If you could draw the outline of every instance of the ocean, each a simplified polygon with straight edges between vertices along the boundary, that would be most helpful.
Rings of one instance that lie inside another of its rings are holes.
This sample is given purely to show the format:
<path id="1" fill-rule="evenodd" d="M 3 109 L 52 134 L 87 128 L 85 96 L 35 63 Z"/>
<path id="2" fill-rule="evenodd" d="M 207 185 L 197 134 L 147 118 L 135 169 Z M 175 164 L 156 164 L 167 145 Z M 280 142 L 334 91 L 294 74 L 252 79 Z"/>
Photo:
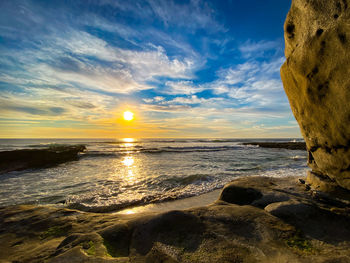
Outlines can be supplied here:
<path id="1" fill-rule="evenodd" d="M 125 208 L 152 203 L 156 203 L 196 196 L 221 188 L 227 183 L 240 176 L 270 176 L 274 177 L 295 176 L 305 176 L 307 169 L 307 152 L 301 150 L 273 149 L 241 144 L 247 142 L 279 142 L 304 141 L 300 139 L 148 139 L 110 139 L 0 139 L 0 151 L 19 149 L 43 148 L 52 145 L 69 145 L 82 144 L 86 146 L 87 150 L 79 155 L 79 159 L 48 168 L 36 169 L 31 169 L 0 174 L 0 206 L 6 206 L 16 204 L 53 204 L 85 211 L 102 212 L 115 212 Z"/>

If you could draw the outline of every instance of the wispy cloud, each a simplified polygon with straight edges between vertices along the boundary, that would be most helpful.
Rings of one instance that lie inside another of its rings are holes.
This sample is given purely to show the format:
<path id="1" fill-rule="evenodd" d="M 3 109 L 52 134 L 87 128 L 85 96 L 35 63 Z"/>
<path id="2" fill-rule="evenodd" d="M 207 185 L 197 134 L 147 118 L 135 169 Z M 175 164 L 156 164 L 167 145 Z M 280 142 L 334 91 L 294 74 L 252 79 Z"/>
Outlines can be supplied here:
<path id="1" fill-rule="evenodd" d="M 187 5 L 172 0 L 168 1 L 160 0 L 148 0 L 148 4 L 149 3 L 154 13 L 162 20 L 165 25 L 175 24 L 187 28 L 204 28 L 208 30 L 223 31 L 227 31 L 227 29 L 215 19 L 215 11 L 210 7 L 208 3 L 195 0 L 191 0 Z"/>
<path id="2" fill-rule="evenodd" d="M 277 40 L 261 40 L 257 42 L 256 42 L 249 40 L 245 41 L 244 43 L 239 46 L 239 50 L 244 58 L 252 58 L 263 57 L 267 55 L 267 52 L 271 52 L 268 55 L 271 55 L 270 56 L 275 53 L 281 53 L 283 49 L 283 42 L 282 38 Z"/>
<path id="3" fill-rule="evenodd" d="M 165 86 L 159 88 L 159 92 L 161 93 L 173 95 L 182 94 L 188 95 L 193 94 L 200 92 L 204 90 L 204 88 L 200 86 L 194 84 L 193 81 L 188 81 L 183 80 L 179 81 L 169 81 L 165 82 Z"/>
<path id="4" fill-rule="evenodd" d="M 262 107 L 274 109 L 282 109 L 280 108 L 288 109 L 289 105 L 286 97 L 284 93 L 282 84 L 279 77 L 279 69 L 285 59 L 281 57 L 267 62 L 266 61 L 260 62 L 256 60 L 247 62 L 230 68 L 219 70 L 218 74 L 219 78 L 211 84 L 214 93 L 219 94 L 225 94 L 236 101 L 239 104 L 256 108 L 260 108 Z"/>
<path id="5" fill-rule="evenodd" d="M 196 0 L 192 0 L 182 3 L 178 1 L 170 0 L 154 0 L 138 1 L 138 0 L 130 2 L 109 0 L 104 0 L 96 2 L 101 5 L 108 5 L 125 12 L 133 13 L 135 16 L 147 21 L 155 18 L 160 20 L 166 27 L 182 27 L 183 30 L 189 30 L 191 31 L 199 29 L 204 29 L 214 31 L 227 31 L 226 27 L 218 21 L 217 16 L 219 16 L 211 6 L 209 2 L 205 2 Z"/>

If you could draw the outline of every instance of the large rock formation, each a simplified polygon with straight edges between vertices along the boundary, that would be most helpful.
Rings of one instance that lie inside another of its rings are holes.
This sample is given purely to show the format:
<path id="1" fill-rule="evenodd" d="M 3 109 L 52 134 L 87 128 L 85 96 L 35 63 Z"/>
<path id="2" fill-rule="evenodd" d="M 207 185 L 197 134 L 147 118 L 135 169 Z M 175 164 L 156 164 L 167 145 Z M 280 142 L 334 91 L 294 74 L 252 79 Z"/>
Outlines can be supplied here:
<path id="1" fill-rule="evenodd" d="M 308 177 L 308 181 L 315 184 L 322 190 L 334 190 L 338 186 L 350 190 L 350 73 L 350 0 L 293 0 L 292 5 L 285 23 L 285 55 L 287 59 L 281 70 L 282 81 L 293 112 L 298 122 L 307 145 L 309 156 L 308 162 L 312 170 Z"/>

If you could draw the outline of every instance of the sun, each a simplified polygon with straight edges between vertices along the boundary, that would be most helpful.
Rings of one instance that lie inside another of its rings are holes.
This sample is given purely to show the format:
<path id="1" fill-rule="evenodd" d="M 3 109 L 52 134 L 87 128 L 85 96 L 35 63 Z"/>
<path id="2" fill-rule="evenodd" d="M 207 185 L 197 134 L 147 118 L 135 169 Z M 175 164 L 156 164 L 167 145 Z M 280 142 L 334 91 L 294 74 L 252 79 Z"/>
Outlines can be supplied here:
<path id="1" fill-rule="evenodd" d="M 133 120 L 134 118 L 134 113 L 133 113 L 130 111 L 125 111 L 123 114 L 123 116 L 124 120 L 129 121 Z"/>

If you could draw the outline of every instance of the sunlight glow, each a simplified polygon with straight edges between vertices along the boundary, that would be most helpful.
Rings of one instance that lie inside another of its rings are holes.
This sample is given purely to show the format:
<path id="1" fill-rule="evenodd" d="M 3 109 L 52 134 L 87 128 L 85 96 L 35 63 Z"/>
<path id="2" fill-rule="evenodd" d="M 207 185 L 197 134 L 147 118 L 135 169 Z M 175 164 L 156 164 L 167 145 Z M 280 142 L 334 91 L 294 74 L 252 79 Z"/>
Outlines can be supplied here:
<path id="1" fill-rule="evenodd" d="M 125 111 L 123 114 L 123 116 L 124 120 L 129 121 L 133 120 L 134 118 L 134 113 L 133 113 L 130 111 Z"/>
<path id="2" fill-rule="evenodd" d="M 134 142 L 136 140 L 132 138 L 123 138 L 123 140 L 122 138 L 123 142 L 130 143 Z"/>
<path id="3" fill-rule="evenodd" d="M 130 166 L 134 164 L 134 158 L 130 156 L 126 156 L 123 160 L 122 163 L 126 166 Z"/>
<path id="4" fill-rule="evenodd" d="M 123 211 L 123 214 L 135 214 L 136 212 L 130 209 L 128 210 Z"/>

